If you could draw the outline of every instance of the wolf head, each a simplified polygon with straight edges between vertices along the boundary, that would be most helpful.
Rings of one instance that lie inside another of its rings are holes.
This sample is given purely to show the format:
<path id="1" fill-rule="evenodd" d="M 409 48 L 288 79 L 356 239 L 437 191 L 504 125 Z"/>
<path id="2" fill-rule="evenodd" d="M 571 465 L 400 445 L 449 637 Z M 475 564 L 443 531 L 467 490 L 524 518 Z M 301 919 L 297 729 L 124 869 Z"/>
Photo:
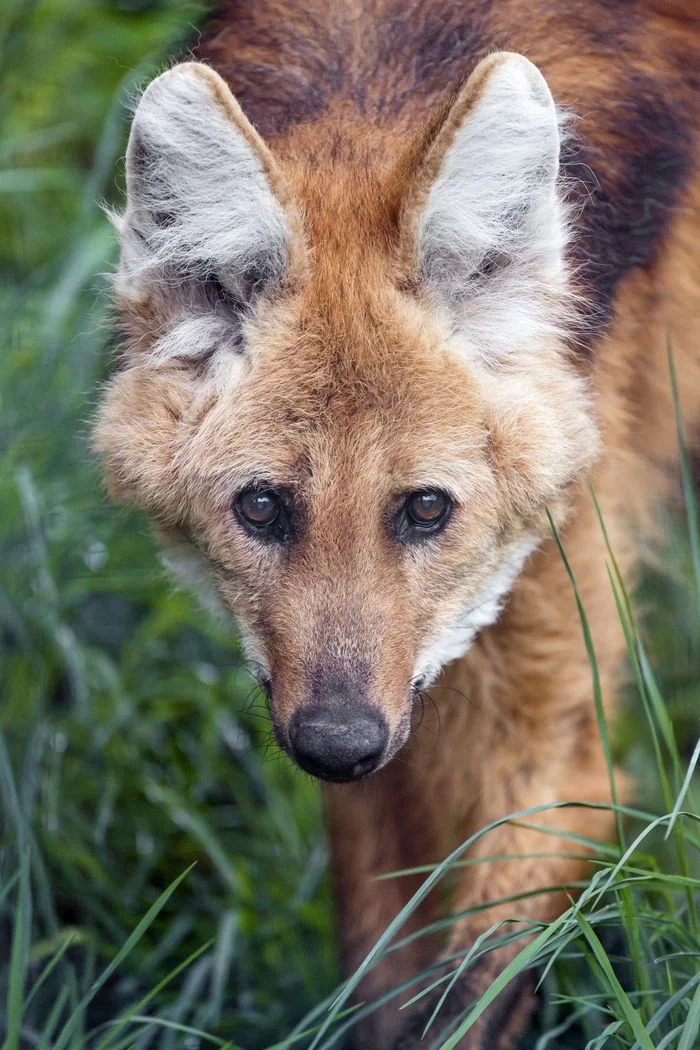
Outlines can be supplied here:
<path id="1" fill-rule="evenodd" d="M 95 439 L 113 496 L 148 510 L 176 568 L 236 619 L 253 670 L 268 691 L 276 737 L 305 770 L 332 780 L 352 780 L 385 764 L 407 740 L 415 695 L 470 646 L 478 631 L 494 621 L 525 561 L 547 533 L 546 507 L 561 520 L 572 490 L 596 452 L 596 434 L 585 385 L 569 354 L 572 299 L 566 263 L 567 220 L 558 177 L 561 122 L 540 71 L 522 56 L 500 52 L 481 62 L 453 103 L 419 130 L 392 138 L 342 116 L 334 132 L 303 125 L 272 155 L 215 71 L 194 62 L 176 66 L 149 85 L 136 110 L 127 153 L 128 207 L 116 220 L 122 248 L 114 288 L 124 336 L 122 366 L 104 390 Z"/>

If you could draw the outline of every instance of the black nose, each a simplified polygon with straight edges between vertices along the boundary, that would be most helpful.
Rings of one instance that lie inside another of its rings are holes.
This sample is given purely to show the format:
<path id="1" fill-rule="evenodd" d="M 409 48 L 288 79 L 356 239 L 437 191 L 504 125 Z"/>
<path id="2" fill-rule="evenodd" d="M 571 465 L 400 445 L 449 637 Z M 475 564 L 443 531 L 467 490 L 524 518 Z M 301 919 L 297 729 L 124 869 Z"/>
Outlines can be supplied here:
<path id="1" fill-rule="evenodd" d="M 388 730 L 381 715 L 370 710 L 346 712 L 330 707 L 315 706 L 298 710 L 290 722 L 289 733 L 293 757 L 300 767 L 314 776 L 333 781 L 349 781 L 359 778 L 375 769 L 379 763 L 388 741 Z"/>

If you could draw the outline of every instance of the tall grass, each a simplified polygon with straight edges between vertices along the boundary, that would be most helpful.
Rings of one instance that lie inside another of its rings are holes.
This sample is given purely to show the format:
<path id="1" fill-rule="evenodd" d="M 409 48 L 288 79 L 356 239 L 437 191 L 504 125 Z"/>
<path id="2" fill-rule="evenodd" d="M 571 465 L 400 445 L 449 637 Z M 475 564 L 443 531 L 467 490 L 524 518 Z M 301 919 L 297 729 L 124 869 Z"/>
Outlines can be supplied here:
<path id="1" fill-rule="evenodd" d="M 340 986 L 318 789 L 270 748 L 267 716 L 228 633 L 204 621 L 190 598 L 174 591 L 157 568 L 157 553 L 142 518 L 105 507 L 85 439 L 94 391 L 109 362 L 103 278 L 113 263 L 112 236 L 95 201 L 118 198 L 125 104 L 132 89 L 188 38 L 200 8 L 187 0 L 85 0 L 6 0 L 0 10 L 0 323 L 4 335 L 0 377 L 0 1050 L 147 1050 L 214 1046 L 252 1050 L 341 1046 L 345 1031 L 374 1004 L 351 1005 L 352 981 Z M 694 786 L 700 700 L 700 613 L 697 515 L 678 414 L 687 520 L 670 528 L 667 566 L 648 572 L 638 595 L 630 596 L 609 549 L 610 578 L 627 641 L 630 671 L 626 705 L 616 731 L 599 721 L 611 755 L 623 759 L 641 787 L 638 807 L 618 807 L 618 842 L 594 845 L 593 877 L 557 923 L 531 927 L 500 926 L 432 980 L 443 993 L 479 956 L 506 940 L 519 939 L 519 955 L 487 995 L 492 997 L 525 967 L 535 967 L 542 983 L 542 1009 L 528 1040 L 538 1050 L 666 1047 L 685 1050 L 700 1046 L 699 813 Z M 425 1046 L 450 1047 L 487 1004 L 483 998 L 446 1034 L 439 1010 L 426 1034 Z M 366 970 L 399 945 L 418 894 L 390 926 L 364 964 Z M 467 844 L 423 877 L 425 895 L 456 865 L 473 864 Z M 398 1005 L 421 995 L 425 974 L 391 994 Z M 533 810 L 510 818 L 537 825 L 540 815 Z M 579 846 L 553 836 L 552 852 Z"/>

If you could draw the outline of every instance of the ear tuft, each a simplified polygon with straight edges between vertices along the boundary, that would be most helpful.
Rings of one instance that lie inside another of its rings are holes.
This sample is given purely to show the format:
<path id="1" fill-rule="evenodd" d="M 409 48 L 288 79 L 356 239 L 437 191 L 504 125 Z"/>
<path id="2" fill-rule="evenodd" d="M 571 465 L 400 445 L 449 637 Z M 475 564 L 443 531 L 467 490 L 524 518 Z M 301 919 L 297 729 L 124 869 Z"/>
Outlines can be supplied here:
<path id="1" fill-rule="evenodd" d="M 540 71 L 522 55 L 498 52 L 480 63 L 459 95 L 425 157 L 405 214 L 405 256 L 430 298 L 451 313 L 458 329 L 462 329 L 482 355 L 493 358 L 560 327 L 553 301 L 561 298 L 566 279 L 565 257 L 566 223 L 557 183 L 560 144 L 559 119 L 549 88 Z"/>
<path id="2" fill-rule="evenodd" d="M 157 300 L 157 313 L 171 315 L 165 329 L 184 324 L 194 331 L 193 317 L 207 313 L 210 331 L 212 307 L 220 314 L 231 315 L 247 310 L 259 294 L 281 284 L 287 275 L 300 237 L 299 223 L 282 175 L 268 149 L 245 117 L 224 81 L 210 67 L 197 63 L 181 63 L 152 81 L 142 96 L 135 113 L 126 156 L 127 208 L 119 223 L 122 253 L 115 286 L 122 300 Z M 179 336 L 159 341 L 155 356 L 181 355 L 188 345 L 181 329 Z M 198 354 L 207 349 L 200 346 L 191 351 Z"/>

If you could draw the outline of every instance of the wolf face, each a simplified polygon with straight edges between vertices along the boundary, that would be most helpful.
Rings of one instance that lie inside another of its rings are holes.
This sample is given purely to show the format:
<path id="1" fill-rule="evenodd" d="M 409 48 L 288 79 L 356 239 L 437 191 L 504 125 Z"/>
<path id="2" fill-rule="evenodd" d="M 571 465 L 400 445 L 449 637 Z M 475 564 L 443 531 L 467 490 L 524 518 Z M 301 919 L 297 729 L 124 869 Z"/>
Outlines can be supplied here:
<path id="1" fill-rule="evenodd" d="M 305 770 L 331 780 L 351 780 L 384 765 L 408 739 L 414 698 L 494 620 L 529 555 L 547 533 L 546 507 L 561 521 L 573 486 L 592 462 L 598 441 L 585 386 L 568 351 L 572 311 L 565 257 L 567 225 L 558 182 L 559 121 L 548 87 L 537 69 L 522 56 L 500 53 L 481 62 L 450 109 L 421 130 L 391 140 L 365 128 L 349 150 L 302 129 L 272 156 L 216 73 L 194 62 L 175 67 L 152 82 L 136 110 L 127 156 L 128 208 L 116 219 L 122 254 L 114 285 L 124 334 L 123 366 L 105 389 L 95 439 L 113 495 L 149 511 L 175 568 L 235 615 L 252 669 L 269 693 L 276 738 Z"/>

